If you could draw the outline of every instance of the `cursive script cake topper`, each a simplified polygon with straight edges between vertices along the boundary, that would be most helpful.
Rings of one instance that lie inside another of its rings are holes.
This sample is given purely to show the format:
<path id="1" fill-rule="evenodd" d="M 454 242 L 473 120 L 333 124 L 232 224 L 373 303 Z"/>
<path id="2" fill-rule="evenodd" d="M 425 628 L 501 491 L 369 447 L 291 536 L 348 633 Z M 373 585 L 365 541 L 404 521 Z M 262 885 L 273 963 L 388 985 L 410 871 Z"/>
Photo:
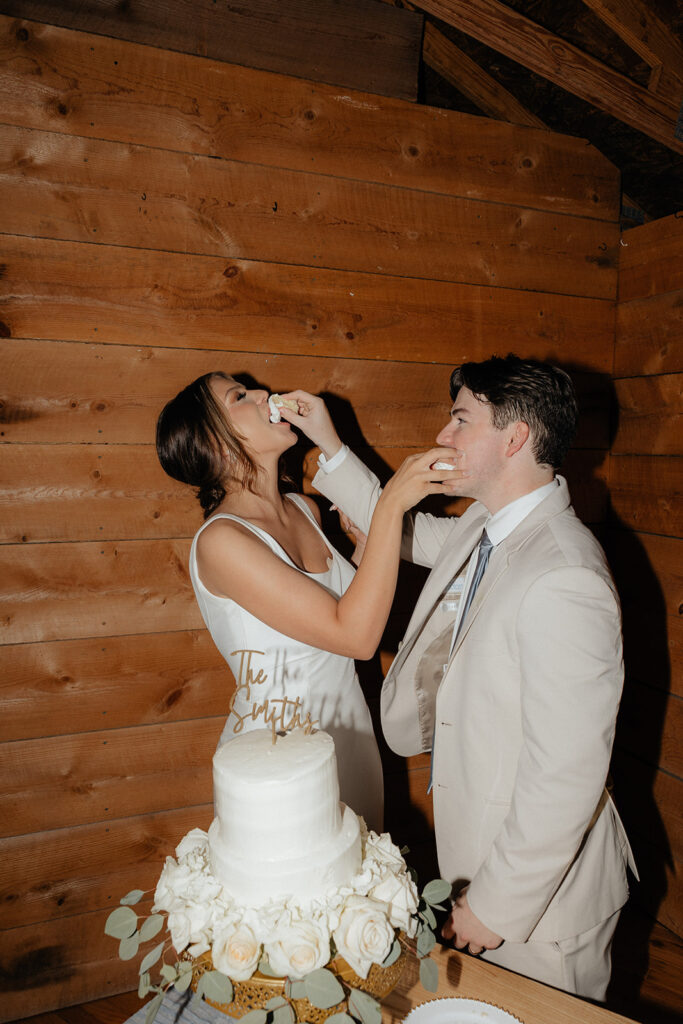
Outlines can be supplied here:
<path id="1" fill-rule="evenodd" d="M 319 725 L 319 720 L 312 720 L 308 712 L 304 715 L 301 697 L 293 699 L 284 695 L 278 698 L 267 698 L 262 702 L 252 699 L 252 687 L 263 685 L 269 677 L 261 668 L 255 674 L 252 664 L 252 655 L 262 655 L 266 652 L 250 649 L 239 649 L 231 652 L 231 656 L 240 656 L 240 662 L 235 689 L 229 701 L 228 719 L 234 717 L 233 732 L 236 736 L 243 730 L 245 722 L 263 720 L 263 725 L 270 725 L 272 732 L 272 741 L 275 745 L 278 734 L 283 734 L 296 728 L 302 728 L 307 735 Z M 241 714 L 235 708 L 236 701 L 240 695 L 245 702 L 251 701 L 251 709 Z"/>

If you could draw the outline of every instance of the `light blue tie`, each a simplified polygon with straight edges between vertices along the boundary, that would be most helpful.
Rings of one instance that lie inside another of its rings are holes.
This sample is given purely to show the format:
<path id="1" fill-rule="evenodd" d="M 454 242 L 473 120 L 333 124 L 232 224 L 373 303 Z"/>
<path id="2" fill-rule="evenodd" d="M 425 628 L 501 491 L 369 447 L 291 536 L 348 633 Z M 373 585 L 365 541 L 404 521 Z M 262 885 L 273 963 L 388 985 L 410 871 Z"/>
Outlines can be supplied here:
<path id="1" fill-rule="evenodd" d="M 477 561 L 473 578 L 465 599 L 456 634 L 453 641 L 452 647 L 454 646 L 461 631 L 467 614 L 488 564 L 493 545 L 485 529 L 484 529 L 479 546 Z M 427 793 L 431 791 L 433 783 L 433 769 L 436 726 L 435 722 L 430 763 L 430 777 Z"/>
<path id="2" fill-rule="evenodd" d="M 465 598 L 462 614 L 460 617 L 457 634 L 454 640 L 454 645 L 461 631 L 468 612 L 485 571 L 488 563 L 493 545 L 485 529 L 484 529 L 480 543 L 476 567 L 469 590 Z"/>

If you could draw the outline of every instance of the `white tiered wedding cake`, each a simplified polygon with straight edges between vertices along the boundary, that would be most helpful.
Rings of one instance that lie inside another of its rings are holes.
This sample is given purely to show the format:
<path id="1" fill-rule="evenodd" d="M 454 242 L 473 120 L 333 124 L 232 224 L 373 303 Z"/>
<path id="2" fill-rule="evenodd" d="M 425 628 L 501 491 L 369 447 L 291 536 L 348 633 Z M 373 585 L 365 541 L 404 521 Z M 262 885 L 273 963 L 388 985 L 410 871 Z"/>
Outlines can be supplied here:
<path id="1" fill-rule="evenodd" d="M 322 896 L 330 889 L 348 884 L 361 865 L 360 823 L 356 814 L 340 802 L 334 743 L 330 736 L 322 731 L 307 735 L 299 729 L 282 735 L 273 744 L 270 730 L 254 730 L 222 746 L 213 757 L 215 818 L 209 830 L 210 863 L 214 876 L 234 898 L 244 905 L 257 907 L 273 899 L 289 898 L 302 905 Z"/>

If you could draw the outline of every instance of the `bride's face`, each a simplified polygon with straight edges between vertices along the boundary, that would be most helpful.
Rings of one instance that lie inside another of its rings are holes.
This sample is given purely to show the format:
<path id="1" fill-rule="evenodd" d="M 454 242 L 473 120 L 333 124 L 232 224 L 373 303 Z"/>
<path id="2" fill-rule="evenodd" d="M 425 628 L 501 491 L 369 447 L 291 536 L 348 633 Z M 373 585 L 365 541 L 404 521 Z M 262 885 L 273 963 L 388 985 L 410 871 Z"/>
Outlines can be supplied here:
<path id="1" fill-rule="evenodd" d="M 269 394 L 265 389 L 250 389 L 234 379 L 216 377 L 210 383 L 210 387 L 217 401 L 225 408 L 228 420 L 236 433 L 242 438 L 246 448 L 255 456 L 275 452 L 279 454 L 296 443 L 296 436 L 290 425 L 284 419 L 277 423 L 270 423 Z"/>

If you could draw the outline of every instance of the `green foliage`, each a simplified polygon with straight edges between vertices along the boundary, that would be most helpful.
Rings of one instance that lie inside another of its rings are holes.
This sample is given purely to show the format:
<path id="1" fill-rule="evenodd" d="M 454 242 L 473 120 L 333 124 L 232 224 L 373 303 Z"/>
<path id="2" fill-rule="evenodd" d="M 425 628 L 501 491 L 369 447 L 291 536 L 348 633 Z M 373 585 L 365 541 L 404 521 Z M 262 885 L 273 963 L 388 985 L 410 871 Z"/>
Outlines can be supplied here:
<path id="1" fill-rule="evenodd" d="M 428 927 L 424 927 L 418 934 L 417 941 L 417 953 L 419 958 L 421 959 L 429 955 L 429 954 L 436 944 L 436 940 L 433 932 Z"/>
<path id="2" fill-rule="evenodd" d="M 307 998 L 306 989 L 305 985 L 303 981 L 288 981 L 288 988 L 286 992 L 289 997 L 293 999 L 303 999 Z"/>
<path id="3" fill-rule="evenodd" d="M 312 1005 L 321 1009 L 327 1009 L 344 1000 L 344 991 L 340 983 L 333 973 L 325 968 L 320 968 L 303 978 L 306 996 Z"/>
<path id="4" fill-rule="evenodd" d="M 163 992 L 160 992 L 151 1000 L 147 1007 L 147 1010 L 145 1018 L 145 1024 L 153 1024 L 163 1000 Z"/>
<path id="5" fill-rule="evenodd" d="M 419 972 L 421 985 L 429 992 L 436 992 L 438 985 L 438 968 L 435 962 L 427 956 L 420 960 Z"/>
<path id="6" fill-rule="evenodd" d="M 123 906 L 127 905 L 130 906 L 137 904 L 144 895 L 144 891 L 137 889 L 133 889 L 120 900 L 120 904 Z"/>
<path id="7" fill-rule="evenodd" d="M 159 960 L 162 954 L 165 943 L 162 941 L 149 952 L 143 959 L 139 969 L 139 975 L 145 972 Z"/>
<path id="8" fill-rule="evenodd" d="M 346 1013 L 336 1013 L 326 1019 L 326 1024 L 353 1024 L 354 1019 Z"/>
<path id="9" fill-rule="evenodd" d="M 197 989 L 197 993 L 217 1003 L 230 1003 L 233 999 L 233 986 L 231 980 L 225 975 L 218 971 L 214 970 L 204 973 L 201 977 Z"/>
<path id="10" fill-rule="evenodd" d="M 105 924 L 105 934 L 114 938 L 120 939 L 129 938 L 136 931 L 138 918 L 137 914 L 129 907 L 121 906 L 112 911 L 109 915 Z"/>
<path id="11" fill-rule="evenodd" d="M 144 921 L 140 929 L 140 941 L 145 942 L 150 940 L 156 936 L 161 930 L 164 924 L 164 916 L 161 914 L 153 914 Z"/>
<path id="12" fill-rule="evenodd" d="M 251 1011 L 240 1018 L 242 1024 L 267 1024 L 268 1015 L 265 1010 L 257 1009 Z"/>
<path id="13" fill-rule="evenodd" d="M 397 961 L 401 953 L 401 944 L 397 937 L 395 938 L 391 948 L 385 959 L 382 963 L 382 967 L 387 968 Z"/>
<path id="14" fill-rule="evenodd" d="M 265 954 L 260 957 L 257 969 L 266 976 L 271 977 L 279 977 L 280 975 L 272 968 L 266 955 Z"/>
<path id="15" fill-rule="evenodd" d="M 381 1012 L 379 1003 L 368 994 L 359 989 L 351 989 L 348 1000 L 349 1009 L 354 1017 L 361 1021 L 361 1024 L 381 1024 Z"/>
<path id="16" fill-rule="evenodd" d="M 442 879 L 434 879 L 427 884 L 422 893 L 422 898 L 426 904 L 433 906 L 438 906 L 441 902 L 449 897 L 451 893 L 451 884 Z"/>
<path id="17" fill-rule="evenodd" d="M 132 936 L 120 940 L 119 949 L 118 953 L 119 957 L 122 961 L 127 961 L 135 957 L 139 951 L 140 941 L 140 934 L 136 930 Z"/>
<path id="18" fill-rule="evenodd" d="M 140 976 L 138 991 L 138 997 L 142 999 L 146 997 L 151 990 L 151 978 L 149 973 L 146 972 Z"/>

